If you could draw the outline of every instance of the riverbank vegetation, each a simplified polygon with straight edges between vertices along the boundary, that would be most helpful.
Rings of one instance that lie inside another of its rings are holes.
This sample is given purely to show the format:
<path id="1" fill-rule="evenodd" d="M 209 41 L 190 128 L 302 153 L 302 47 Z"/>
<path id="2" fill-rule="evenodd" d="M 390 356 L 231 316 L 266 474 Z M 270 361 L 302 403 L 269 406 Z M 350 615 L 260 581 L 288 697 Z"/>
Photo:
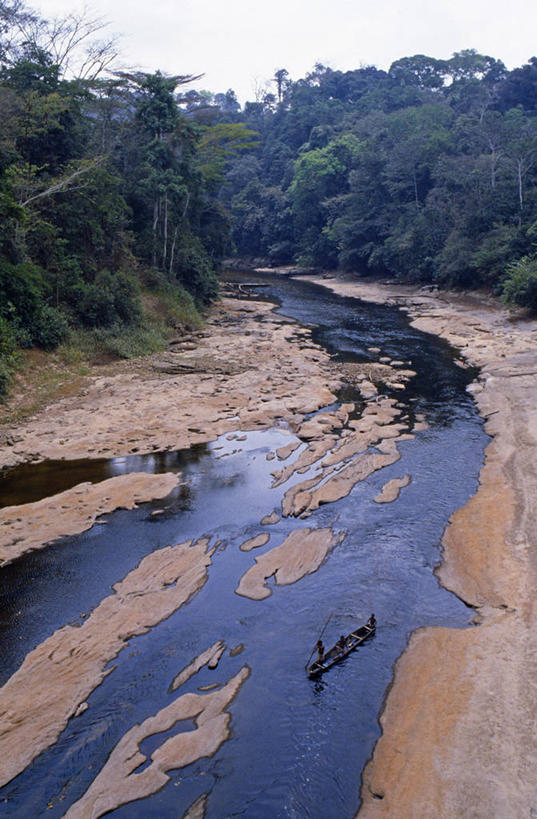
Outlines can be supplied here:
<path id="1" fill-rule="evenodd" d="M 262 259 L 271 263 L 333 268 L 459 288 L 485 287 L 517 304 L 537 308 L 537 58 L 509 72 L 501 61 L 468 49 L 445 61 L 418 54 L 395 61 L 387 72 L 368 65 L 345 73 L 319 64 L 304 78 L 294 80 L 281 68 L 243 109 L 233 93 L 194 92 L 190 84 L 199 77 L 114 69 L 117 53 L 114 40 L 103 38 L 103 22 L 72 13 L 62 20 L 46 21 L 18 0 L 0 0 L 0 396 L 4 394 L 24 348 L 77 350 L 87 357 L 136 355 L 163 347 L 172 331 L 199 326 L 202 309 L 218 295 L 218 269 L 225 255 Z"/>
<path id="2" fill-rule="evenodd" d="M 235 159 L 221 196 L 232 215 L 232 236 L 239 255 L 263 257 L 274 262 L 347 269 L 359 275 L 376 274 L 456 288 L 486 287 L 517 303 L 536 307 L 537 229 L 537 57 L 509 72 L 500 60 L 467 49 L 444 61 L 421 55 L 396 60 L 386 72 L 370 66 L 344 72 L 319 65 L 303 79 L 292 81 L 284 69 L 277 71 L 264 96 L 229 117 L 242 118 L 261 135 L 257 152 Z"/>
<path id="3" fill-rule="evenodd" d="M 72 14 L 61 20 L 46 21 L 16 0 L 0 0 L 0 258 L 0 395 L 4 394 L 11 375 L 21 358 L 18 351 L 35 347 L 50 351 L 61 345 L 99 355 L 104 351 L 123 357 L 161 349 L 173 329 L 199 327 L 201 311 L 218 293 L 217 271 L 223 254 L 229 251 L 229 216 L 218 196 L 228 157 L 253 145 L 254 134 L 240 124 L 217 124 L 197 113 L 187 112 L 184 90 L 194 77 L 111 70 L 116 56 L 114 40 L 102 40 L 102 21 Z"/>

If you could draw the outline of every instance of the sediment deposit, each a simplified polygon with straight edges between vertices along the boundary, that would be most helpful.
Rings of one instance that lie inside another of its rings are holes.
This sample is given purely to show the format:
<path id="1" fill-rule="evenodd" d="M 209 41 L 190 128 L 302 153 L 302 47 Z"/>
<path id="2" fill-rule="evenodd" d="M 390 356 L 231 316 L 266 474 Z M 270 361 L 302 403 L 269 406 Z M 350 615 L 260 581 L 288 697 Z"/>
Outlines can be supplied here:
<path id="1" fill-rule="evenodd" d="M 330 280 L 324 284 L 337 292 L 375 302 L 403 305 L 416 328 L 444 337 L 459 350 L 465 361 L 480 368 L 479 380 L 470 387 L 492 440 L 487 448 L 477 493 L 453 516 L 443 538 L 443 561 L 438 571 L 441 583 L 477 609 L 477 627 L 460 630 L 429 628 L 416 632 L 398 663 L 381 722 L 383 734 L 364 773 L 360 817 L 386 817 L 446 819 L 456 816 L 502 819 L 537 815 L 537 737 L 533 728 L 537 686 L 537 612 L 535 604 L 537 528 L 534 523 L 537 491 L 537 322 L 509 312 L 490 297 L 446 294 L 404 286 Z"/>

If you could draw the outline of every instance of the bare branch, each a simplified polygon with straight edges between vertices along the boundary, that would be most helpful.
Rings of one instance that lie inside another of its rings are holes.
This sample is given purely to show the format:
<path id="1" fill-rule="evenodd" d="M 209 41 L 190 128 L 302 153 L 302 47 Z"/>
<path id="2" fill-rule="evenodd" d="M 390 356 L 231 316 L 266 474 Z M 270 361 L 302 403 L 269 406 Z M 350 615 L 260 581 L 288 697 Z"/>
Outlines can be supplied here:
<path id="1" fill-rule="evenodd" d="M 99 157 L 83 167 L 76 170 L 68 176 L 57 182 L 45 190 L 26 199 L 24 202 L 20 203 L 22 207 L 26 207 L 28 204 L 37 200 L 54 194 L 66 190 L 74 180 L 84 174 L 93 170 L 104 162 L 107 157 Z"/>

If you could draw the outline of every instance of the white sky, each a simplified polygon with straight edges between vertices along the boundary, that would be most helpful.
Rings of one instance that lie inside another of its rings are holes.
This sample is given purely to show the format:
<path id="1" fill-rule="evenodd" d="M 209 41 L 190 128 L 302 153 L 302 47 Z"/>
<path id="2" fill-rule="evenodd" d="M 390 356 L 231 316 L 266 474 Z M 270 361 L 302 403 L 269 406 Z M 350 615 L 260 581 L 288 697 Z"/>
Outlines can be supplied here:
<path id="1" fill-rule="evenodd" d="M 317 61 L 336 69 L 346 70 L 370 64 L 386 69 L 395 59 L 420 53 L 446 59 L 455 51 L 470 48 L 503 60 L 508 68 L 518 67 L 537 53 L 537 4 L 532 0 L 354 0 L 270 0 L 264 3 L 247 0 L 115 0 L 112 5 L 104 0 L 89 0 L 90 12 L 110 20 L 109 32 L 119 32 L 123 64 L 143 70 L 182 74 L 205 74 L 204 78 L 194 86 L 217 92 L 233 88 L 241 100 L 253 99 L 255 85 L 269 79 L 277 68 L 285 67 L 293 80 L 303 77 Z M 32 0 L 27 4 L 38 9 L 45 17 L 70 12 L 76 5 L 70 0 Z"/>

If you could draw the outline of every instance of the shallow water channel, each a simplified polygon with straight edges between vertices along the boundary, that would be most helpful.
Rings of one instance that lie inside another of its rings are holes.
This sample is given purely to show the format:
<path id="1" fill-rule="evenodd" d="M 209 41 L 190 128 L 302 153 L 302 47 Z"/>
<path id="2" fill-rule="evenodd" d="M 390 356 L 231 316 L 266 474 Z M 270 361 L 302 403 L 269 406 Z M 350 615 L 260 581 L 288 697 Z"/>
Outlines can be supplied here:
<path id="1" fill-rule="evenodd" d="M 432 571 L 440 558 L 440 540 L 450 515 L 474 493 L 487 439 L 466 388 L 472 373 L 457 365 L 448 344 L 411 328 L 402 311 L 339 297 L 315 285 L 249 274 L 229 274 L 235 281 L 263 285 L 258 292 L 278 303 L 278 312 L 314 328 L 314 339 L 342 360 L 376 360 L 383 355 L 410 362 L 417 375 L 397 397 L 410 431 L 417 413 L 425 415 L 430 427 L 399 445 L 402 459 L 357 485 L 346 499 L 320 508 L 305 522 L 287 518 L 272 526 L 260 527 L 261 517 L 279 506 L 287 485 L 273 490 L 270 473 L 275 467 L 265 454 L 293 440 L 286 428 L 247 433 L 245 441 L 225 438 L 187 453 L 127 461 L 102 462 L 91 472 L 79 461 L 70 475 L 68 464 L 26 467 L 26 478 L 8 472 L 0 482 L 0 493 L 23 502 L 87 479 L 97 480 L 132 469 L 179 469 L 190 485 L 188 494 L 107 516 L 106 523 L 18 560 L 0 572 L 0 685 L 20 666 L 25 654 L 63 624 L 79 622 L 149 551 L 206 534 L 222 542 L 213 556 L 208 582 L 185 606 L 145 635 L 131 640 L 112 665 L 116 667 L 88 699 L 89 709 L 70 721 L 59 740 L 0 792 L 0 815 L 60 817 L 86 791 L 117 742 L 130 728 L 166 706 L 174 696 L 228 679 L 246 663 L 252 672 L 230 707 L 232 736 L 214 755 L 171 773 L 170 782 L 154 796 L 127 804 L 112 813 L 118 817 L 179 817 L 202 793 L 209 793 L 206 817 L 318 817 L 340 819 L 354 816 L 359 804 L 360 774 L 380 734 L 378 718 L 396 661 L 413 630 L 426 624 L 468 628 L 472 613 L 460 600 L 440 587 Z M 331 526 L 347 535 L 316 572 L 289 586 L 271 586 L 272 596 L 259 602 L 235 595 L 239 579 L 261 553 L 281 543 L 290 531 L 300 526 Z M 333 614 L 323 640 L 329 645 L 375 611 L 378 623 L 377 635 L 316 682 L 308 680 L 303 668 L 327 616 Z M 175 694 L 168 693 L 171 681 L 193 658 L 221 638 L 229 649 L 244 644 L 243 652 L 232 657 L 227 650 L 215 671 L 203 669 Z M 388 480 L 407 474 L 413 479 L 394 503 L 376 504 L 373 499 Z M 268 545 L 248 554 L 237 548 L 245 539 L 269 530 Z M 143 741 L 141 751 L 149 755 L 166 737 L 161 734 Z M 149 517 L 152 507 L 168 510 L 157 519 Z"/>

